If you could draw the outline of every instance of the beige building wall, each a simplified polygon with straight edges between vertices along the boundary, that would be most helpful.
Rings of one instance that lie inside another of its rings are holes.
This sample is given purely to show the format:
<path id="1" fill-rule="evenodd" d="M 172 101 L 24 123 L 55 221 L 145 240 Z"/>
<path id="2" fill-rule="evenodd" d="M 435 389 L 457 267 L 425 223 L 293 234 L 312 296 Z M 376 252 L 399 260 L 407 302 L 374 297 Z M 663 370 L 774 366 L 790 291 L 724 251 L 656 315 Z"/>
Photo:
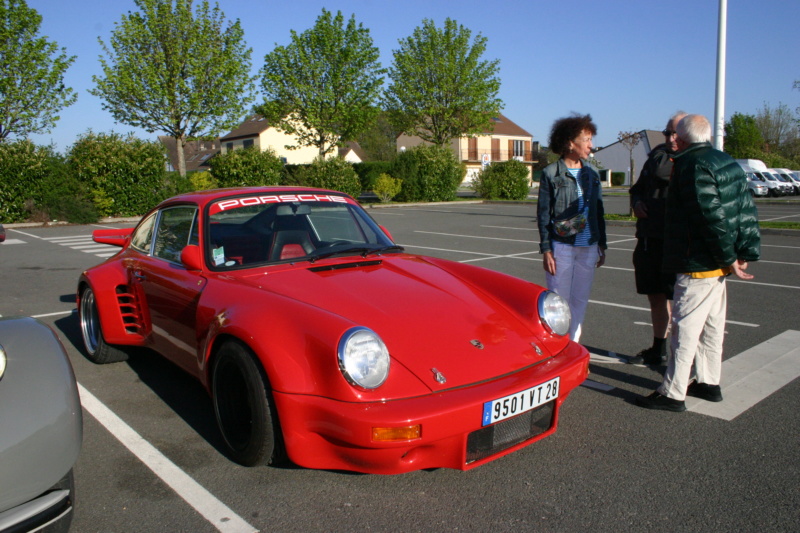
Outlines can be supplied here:
<path id="1" fill-rule="evenodd" d="M 296 138 L 272 127 L 262 132 L 259 138 L 259 146 L 262 151 L 271 149 L 280 157 L 285 157 L 288 164 L 304 164 L 311 163 L 318 155 L 318 150 L 314 147 L 303 147 L 292 150 L 285 148 L 286 145 L 294 145 L 296 142 Z"/>

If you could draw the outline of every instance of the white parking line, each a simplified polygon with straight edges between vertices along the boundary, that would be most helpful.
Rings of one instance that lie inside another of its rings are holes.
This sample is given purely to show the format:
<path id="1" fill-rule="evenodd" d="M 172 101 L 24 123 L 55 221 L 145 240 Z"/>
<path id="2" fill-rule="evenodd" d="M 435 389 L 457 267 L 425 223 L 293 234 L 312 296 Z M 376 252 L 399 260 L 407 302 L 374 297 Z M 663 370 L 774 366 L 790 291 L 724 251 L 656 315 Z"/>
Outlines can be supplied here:
<path id="1" fill-rule="evenodd" d="M 89 413 L 142 462 L 220 532 L 230 533 L 256 532 L 255 528 L 240 517 L 166 457 L 87 390 L 82 385 L 78 384 L 82 407 Z"/>
<path id="2" fill-rule="evenodd" d="M 686 398 L 687 410 L 726 420 L 732 420 L 781 388 L 800 376 L 800 331 L 789 330 L 761 344 L 751 348 L 723 362 L 722 367 L 722 380 L 723 402 L 709 402 L 694 398 Z"/>

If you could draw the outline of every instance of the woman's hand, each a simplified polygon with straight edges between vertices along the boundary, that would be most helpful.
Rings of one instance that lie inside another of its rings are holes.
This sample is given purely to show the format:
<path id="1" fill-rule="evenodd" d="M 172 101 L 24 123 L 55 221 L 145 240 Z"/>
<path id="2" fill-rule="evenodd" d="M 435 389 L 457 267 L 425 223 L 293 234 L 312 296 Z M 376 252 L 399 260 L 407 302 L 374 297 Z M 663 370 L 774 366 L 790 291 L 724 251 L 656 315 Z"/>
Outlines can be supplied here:
<path id="1" fill-rule="evenodd" d="M 605 261 L 605 250 L 599 249 L 598 247 L 598 251 L 599 255 L 598 260 L 596 264 L 596 268 L 599 268 L 604 265 Z"/>
<path id="2" fill-rule="evenodd" d="M 543 266 L 545 271 L 552 276 L 556 275 L 556 262 L 553 255 L 552 251 L 547 251 L 549 252 L 544 252 Z"/>

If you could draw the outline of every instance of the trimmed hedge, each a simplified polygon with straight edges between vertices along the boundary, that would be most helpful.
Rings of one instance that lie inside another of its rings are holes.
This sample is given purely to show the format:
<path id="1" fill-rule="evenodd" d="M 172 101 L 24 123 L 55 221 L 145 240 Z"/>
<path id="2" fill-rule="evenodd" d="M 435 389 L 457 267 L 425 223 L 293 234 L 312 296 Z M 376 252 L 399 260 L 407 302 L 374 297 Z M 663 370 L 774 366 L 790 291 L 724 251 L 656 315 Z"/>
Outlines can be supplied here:
<path id="1" fill-rule="evenodd" d="M 260 186 L 275 186 L 281 183 L 283 172 L 283 161 L 270 149 L 263 151 L 256 147 L 228 151 L 224 154 L 218 154 L 209 161 L 211 175 L 216 181 L 219 187 Z"/>
<path id="2" fill-rule="evenodd" d="M 5 223 L 21 222 L 27 220 L 35 206 L 42 204 L 42 185 L 51 169 L 51 161 L 55 156 L 51 148 L 37 146 L 26 140 L 0 143 L 0 211 L 0 222 Z"/>
<path id="3" fill-rule="evenodd" d="M 482 169 L 472 184 L 472 188 L 481 198 L 492 199 L 524 200 L 528 195 L 529 190 L 528 179 L 528 167 L 523 162 L 512 160 L 496 162 L 489 165 Z"/>
<path id="4" fill-rule="evenodd" d="M 116 133 L 106 134 L 89 133 L 80 137 L 67 155 L 67 165 L 69 173 L 89 189 L 94 206 L 101 216 L 140 216 L 169 194 L 164 188 L 166 172 L 165 161 L 165 149 L 160 143 L 140 140 L 131 135 L 124 137 Z"/>
<path id="5" fill-rule="evenodd" d="M 402 180 L 402 188 L 400 194 L 394 200 L 404 202 L 429 201 L 450 201 L 455 200 L 457 190 L 466 173 L 466 168 L 464 164 L 457 160 L 455 154 L 449 149 L 434 145 L 421 145 L 400 153 L 392 163 L 389 175 Z"/>
<path id="6" fill-rule="evenodd" d="M 333 190 L 342 192 L 356 198 L 362 193 L 361 184 L 352 164 L 340 157 L 324 159 L 318 157 L 313 163 L 303 166 L 298 166 L 293 169 L 293 177 L 299 185 Z"/>

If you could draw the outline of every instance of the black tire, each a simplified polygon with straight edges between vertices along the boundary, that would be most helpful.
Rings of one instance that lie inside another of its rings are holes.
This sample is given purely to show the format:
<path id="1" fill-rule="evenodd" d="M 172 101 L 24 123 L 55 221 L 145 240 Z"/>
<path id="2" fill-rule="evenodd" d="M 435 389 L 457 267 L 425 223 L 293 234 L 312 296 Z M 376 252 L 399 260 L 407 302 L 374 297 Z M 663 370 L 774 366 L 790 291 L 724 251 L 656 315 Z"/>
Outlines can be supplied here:
<path id="1" fill-rule="evenodd" d="M 128 353 L 120 348 L 106 343 L 103 336 L 98 310 L 93 291 L 90 287 L 86 287 L 81 296 L 79 308 L 79 316 L 81 333 L 88 359 L 97 364 L 103 364 L 124 361 L 128 359 Z"/>
<path id="2" fill-rule="evenodd" d="M 212 377 L 212 398 L 216 419 L 230 458 L 234 461 L 244 466 L 266 465 L 272 463 L 277 451 L 276 438 L 279 433 L 278 427 L 271 403 L 270 389 L 255 357 L 247 347 L 236 341 L 228 341 L 220 347 L 213 366 Z"/>

